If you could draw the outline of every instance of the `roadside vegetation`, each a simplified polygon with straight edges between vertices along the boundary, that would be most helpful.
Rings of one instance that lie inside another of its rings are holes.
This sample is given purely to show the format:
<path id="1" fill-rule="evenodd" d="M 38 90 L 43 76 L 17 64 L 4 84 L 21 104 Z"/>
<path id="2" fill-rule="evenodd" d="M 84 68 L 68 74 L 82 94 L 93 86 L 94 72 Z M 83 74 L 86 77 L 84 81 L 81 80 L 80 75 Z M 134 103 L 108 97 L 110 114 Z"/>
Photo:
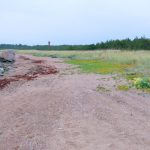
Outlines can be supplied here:
<path id="1" fill-rule="evenodd" d="M 111 49 L 128 50 L 150 50 L 150 39 L 145 37 L 141 37 L 141 38 L 136 37 L 135 39 L 129 39 L 129 38 L 121 40 L 110 40 L 105 42 L 101 42 L 96 44 L 80 45 L 50 45 L 52 46 L 46 45 L 34 45 L 34 46 L 18 44 L 13 45 L 11 44 L 0 44 L 0 49 L 17 49 L 28 50 L 32 49 L 39 50 L 57 50 L 59 51 L 64 50 L 62 51 L 66 50 L 70 51 L 75 50 L 80 51 L 91 50 L 95 50 L 100 49 L 98 50 Z"/>
<path id="2" fill-rule="evenodd" d="M 108 74 L 117 74 L 124 77 L 125 78 L 132 83 L 133 86 L 139 89 L 149 89 L 150 87 L 150 51 L 131 51 L 111 50 L 91 51 L 41 51 L 31 50 L 25 51 L 27 50 L 23 50 L 21 51 L 16 51 L 19 53 L 27 54 L 31 54 L 35 56 L 46 57 L 58 58 L 62 58 L 65 59 L 65 62 L 73 65 L 77 65 L 81 70 L 82 71 L 87 73 Z M 123 90 L 125 90 L 129 89 L 127 88 L 129 87 L 121 86 L 117 88 Z"/>

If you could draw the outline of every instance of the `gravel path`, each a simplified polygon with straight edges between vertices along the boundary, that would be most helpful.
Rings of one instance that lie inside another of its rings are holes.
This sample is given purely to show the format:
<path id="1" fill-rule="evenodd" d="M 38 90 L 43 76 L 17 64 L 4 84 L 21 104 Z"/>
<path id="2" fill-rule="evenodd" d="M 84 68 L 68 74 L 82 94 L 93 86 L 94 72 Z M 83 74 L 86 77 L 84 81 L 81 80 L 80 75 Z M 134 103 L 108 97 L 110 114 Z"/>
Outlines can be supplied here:
<path id="1" fill-rule="evenodd" d="M 150 150 L 150 96 L 146 94 L 142 94 L 132 90 L 125 92 L 116 90 L 114 86 L 122 81 L 113 79 L 112 76 L 106 75 L 84 74 L 80 73 L 70 65 L 64 64 L 62 60 L 58 59 L 42 58 L 38 58 L 31 56 L 24 56 L 36 60 L 45 60 L 44 65 L 54 65 L 59 71 L 59 73 L 45 76 L 41 75 L 33 81 L 20 81 L 14 82 L 4 89 L 0 91 L 0 150 Z M 12 70 L 8 76 L 19 74 L 23 74 L 35 65 L 29 60 L 21 59 L 19 55 L 15 64 L 15 70 Z M 104 87 L 102 88 L 96 88 L 98 87 Z"/>

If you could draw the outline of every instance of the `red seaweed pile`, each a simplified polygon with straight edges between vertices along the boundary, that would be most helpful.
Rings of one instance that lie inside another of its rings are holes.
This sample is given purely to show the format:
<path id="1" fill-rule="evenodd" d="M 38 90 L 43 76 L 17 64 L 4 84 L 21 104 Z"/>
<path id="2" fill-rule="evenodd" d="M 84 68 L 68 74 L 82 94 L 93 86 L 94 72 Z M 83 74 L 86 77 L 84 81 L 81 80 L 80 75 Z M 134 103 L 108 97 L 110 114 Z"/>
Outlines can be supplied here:
<path id="1" fill-rule="evenodd" d="M 4 88 L 12 82 L 17 82 L 15 81 L 23 80 L 28 81 L 33 80 L 39 76 L 40 75 L 45 75 L 54 74 L 58 73 L 58 71 L 55 67 L 51 66 L 48 66 L 38 65 L 36 66 L 31 68 L 26 74 L 22 75 L 18 75 L 12 76 L 8 78 L 0 79 L 0 89 L 3 89 Z"/>

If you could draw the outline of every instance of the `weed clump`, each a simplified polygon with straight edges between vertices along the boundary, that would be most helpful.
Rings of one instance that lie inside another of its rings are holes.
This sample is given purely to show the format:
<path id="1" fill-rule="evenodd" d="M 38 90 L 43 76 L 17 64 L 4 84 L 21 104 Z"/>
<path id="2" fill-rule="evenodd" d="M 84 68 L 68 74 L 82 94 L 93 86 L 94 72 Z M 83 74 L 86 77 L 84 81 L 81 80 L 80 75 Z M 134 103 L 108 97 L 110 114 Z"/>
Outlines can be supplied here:
<path id="1" fill-rule="evenodd" d="M 110 92 L 110 90 L 105 88 L 106 87 L 103 87 L 99 85 L 96 90 L 99 92 Z"/>
<path id="2" fill-rule="evenodd" d="M 133 85 L 138 89 L 150 89 L 150 78 L 135 78 L 133 81 Z"/>
<path id="3" fill-rule="evenodd" d="M 126 79 L 130 80 L 134 80 L 136 78 L 143 77 L 144 75 L 144 74 L 137 72 L 139 73 L 135 72 L 127 72 L 125 75 Z"/>
<path id="4" fill-rule="evenodd" d="M 119 85 L 117 88 L 118 90 L 123 91 L 127 91 L 131 88 L 129 86 L 125 85 Z"/>

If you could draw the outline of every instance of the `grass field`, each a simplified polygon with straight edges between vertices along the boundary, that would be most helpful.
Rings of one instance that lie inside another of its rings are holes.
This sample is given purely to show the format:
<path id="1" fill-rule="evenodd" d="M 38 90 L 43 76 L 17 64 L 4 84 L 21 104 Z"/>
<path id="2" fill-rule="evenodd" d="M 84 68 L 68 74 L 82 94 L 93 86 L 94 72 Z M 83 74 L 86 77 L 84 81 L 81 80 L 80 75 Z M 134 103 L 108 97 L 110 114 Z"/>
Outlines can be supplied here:
<path id="1" fill-rule="evenodd" d="M 133 83 L 135 87 L 144 89 L 146 88 L 150 89 L 150 51 L 129 51 L 111 50 L 91 51 L 46 51 L 26 50 L 20 50 L 22 51 L 17 51 L 18 53 L 25 54 L 29 54 L 40 57 L 42 57 L 63 58 L 65 62 L 73 65 L 77 65 L 83 73 L 84 72 L 88 73 L 105 74 L 117 74 L 125 78 Z M 124 85 L 123 87 L 120 87 L 120 89 L 124 89 Z"/>
<path id="2" fill-rule="evenodd" d="M 35 56 L 45 57 L 60 58 L 64 58 L 66 62 L 71 64 L 78 65 L 84 72 L 99 73 L 105 74 L 112 73 L 117 73 L 126 74 L 129 79 L 136 76 L 137 77 L 146 76 L 144 77 L 150 76 L 150 52 L 148 51 L 123 51 L 115 50 L 95 51 L 46 51 L 26 50 L 20 50 L 22 51 L 18 51 L 18 53 L 29 54 L 31 54 Z"/>

